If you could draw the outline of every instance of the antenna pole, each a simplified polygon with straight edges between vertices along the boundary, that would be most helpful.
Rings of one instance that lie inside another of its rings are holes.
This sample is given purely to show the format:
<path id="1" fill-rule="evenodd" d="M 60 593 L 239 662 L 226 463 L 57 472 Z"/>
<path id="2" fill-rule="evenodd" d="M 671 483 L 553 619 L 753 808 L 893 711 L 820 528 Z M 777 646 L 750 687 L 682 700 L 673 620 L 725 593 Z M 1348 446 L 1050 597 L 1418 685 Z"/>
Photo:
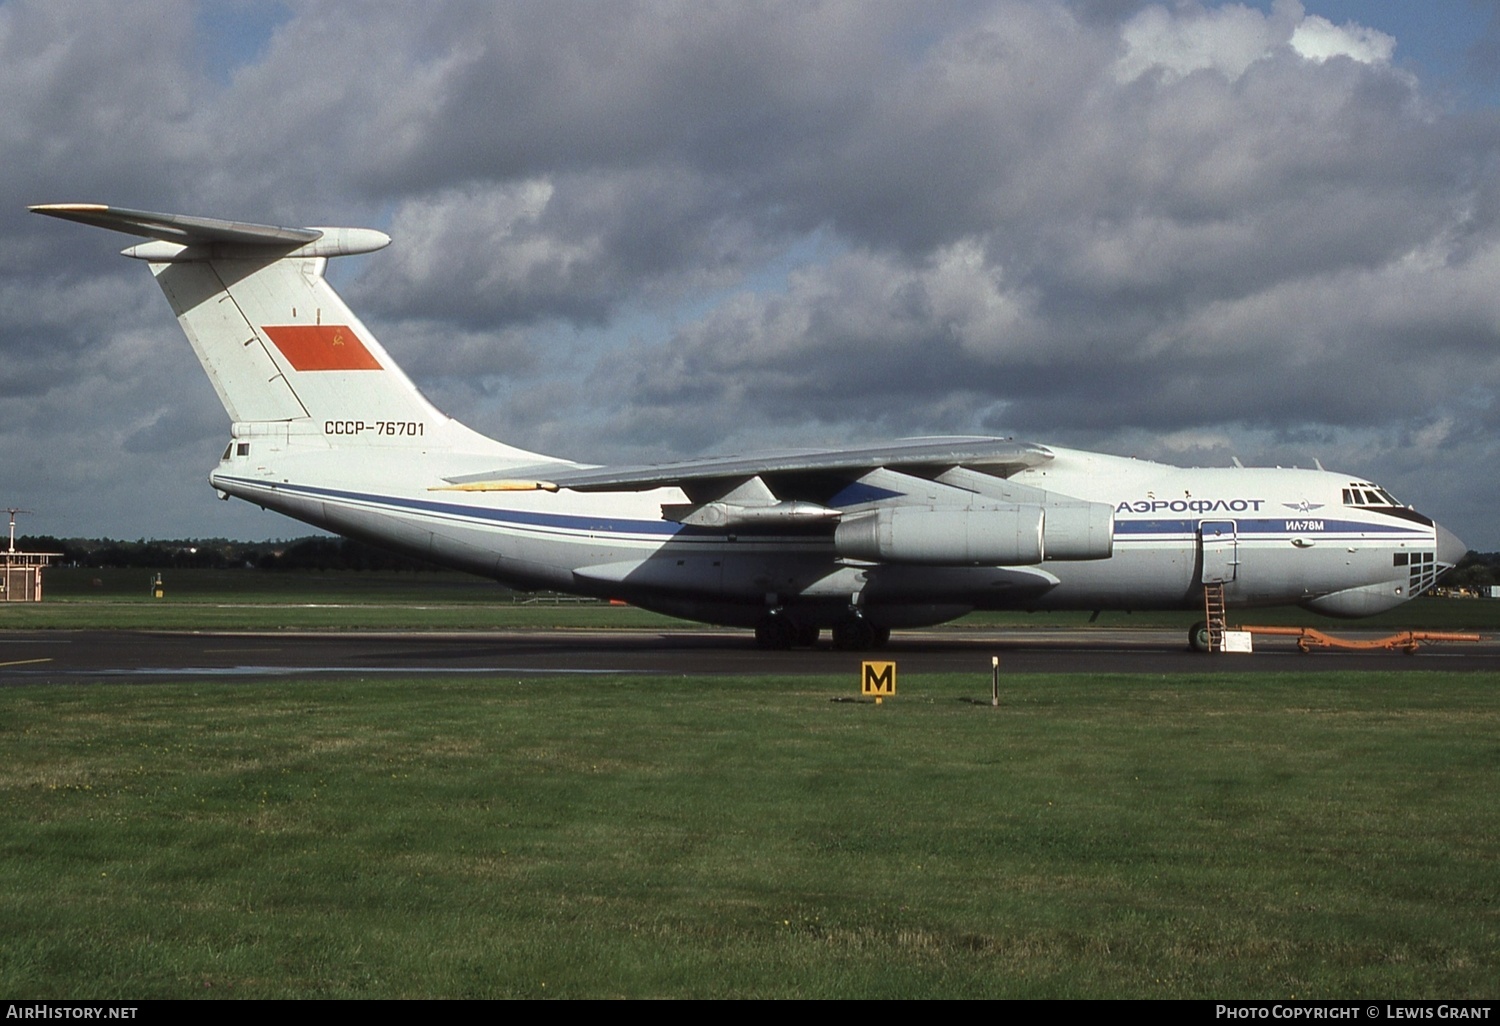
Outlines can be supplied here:
<path id="1" fill-rule="evenodd" d="M 5 509 L 9 515 L 9 542 L 8 555 L 12 555 L 16 554 L 15 541 L 16 514 L 20 513 L 31 513 L 31 510 L 17 507 L 9 507 Z"/>

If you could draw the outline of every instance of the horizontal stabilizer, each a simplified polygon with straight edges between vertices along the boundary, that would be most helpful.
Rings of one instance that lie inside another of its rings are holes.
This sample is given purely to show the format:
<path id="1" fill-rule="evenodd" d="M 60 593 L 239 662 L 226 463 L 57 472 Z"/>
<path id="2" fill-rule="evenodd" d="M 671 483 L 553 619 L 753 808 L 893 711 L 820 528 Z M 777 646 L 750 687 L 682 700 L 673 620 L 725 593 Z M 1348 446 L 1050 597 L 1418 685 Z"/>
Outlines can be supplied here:
<path id="1" fill-rule="evenodd" d="M 124 255 L 157 263 L 189 262 L 212 258 L 324 258 L 374 252 L 391 243 L 388 234 L 369 228 L 284 227 L 177 214 L 149 212 L 97 204 L 67 203 L 30 206 L 32 212 L 156 240 L 126 248 Z"/>
<path id="2" fill-rule="evenodd" d="M 228 243 L 246 245 L 296 246 L 315 241 L 324 234 L 320 229 L 280 227 L 202 217 L 141 211 L 98 204 L 65 203 L 30 206 L 32 212 L 135 235 L 186 245 L 209 243 Z"/>

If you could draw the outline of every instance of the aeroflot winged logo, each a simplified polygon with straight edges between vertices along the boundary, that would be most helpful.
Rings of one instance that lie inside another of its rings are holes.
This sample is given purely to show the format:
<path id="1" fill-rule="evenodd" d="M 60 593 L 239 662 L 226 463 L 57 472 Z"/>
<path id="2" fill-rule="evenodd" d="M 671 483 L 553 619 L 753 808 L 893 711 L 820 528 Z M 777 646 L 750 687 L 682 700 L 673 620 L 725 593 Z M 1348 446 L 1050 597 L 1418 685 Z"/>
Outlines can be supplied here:
<path id="1" fill-rule="evenodd" d="M 378 370 L 382 367 L 351 329 L 344 325 L 265 325 L 262 329 L 297 371 L 354 370 Z"/>

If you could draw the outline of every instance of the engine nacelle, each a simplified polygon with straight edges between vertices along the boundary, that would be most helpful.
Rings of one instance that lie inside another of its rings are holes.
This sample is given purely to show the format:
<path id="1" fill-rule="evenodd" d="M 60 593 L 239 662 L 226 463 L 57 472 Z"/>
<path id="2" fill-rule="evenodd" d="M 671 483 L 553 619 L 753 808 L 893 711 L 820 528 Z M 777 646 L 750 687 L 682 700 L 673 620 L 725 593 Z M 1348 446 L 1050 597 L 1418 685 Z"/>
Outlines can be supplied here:
<path id="1" fill-rule="evenodd" d="M 1071 561 L 1105 559 L 1112 556 L 1114 517 L 1114 508 L 1107 503 L 1075 502 L 1071 503 L 1051 503 L 1044 505 L 1044 559 L 1051 561 Z"/>
<path id="2" fill-rule="evenodd" d="M 835 530 L 835 549 L 838 556 L 875 562 L 945 565 L 1023 566 L 1050 560 L 1082 560 L 1108 558 L 1112 553 L 1113 507 L 1098 503 L 1070 503 L 1050 505 L 1010 504 L 980 509 L 932 509 L 913 507 L 886 507 L 845 519 Z"/>

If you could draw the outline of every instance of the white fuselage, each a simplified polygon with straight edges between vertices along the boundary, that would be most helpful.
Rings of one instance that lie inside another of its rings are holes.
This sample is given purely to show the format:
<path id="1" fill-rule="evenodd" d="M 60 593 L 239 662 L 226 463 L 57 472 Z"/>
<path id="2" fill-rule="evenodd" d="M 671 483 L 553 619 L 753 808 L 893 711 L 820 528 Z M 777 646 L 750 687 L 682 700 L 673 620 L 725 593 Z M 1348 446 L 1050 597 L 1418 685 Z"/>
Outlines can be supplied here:
<path id="1" fill-rule="evenodd" d="M 827 532 L 707 530 L 663 520 L 662 505 L 685 502 L 678 488 L 596 494 L 544 491 L 467 494 L 435 490 L 448 478 L 492 469 L 494 457 L 372 449 L 358 452 L 253 439 L 245 456 L 230 452 L 210 479 L 219 490 L 325 528 L 519 586 L 609 597 L 707 622 L 753 625 L 769 606 L 796 608 L 814 622 L 831 621 L 853 606 L 890 627 L 940 622 L 973 609 L 1174 609 L 1201 606 L 1203 582 L 1217 574 L 1231 606 L 1301 603 L 1332 615 L 1361 616 L 1395 606 L 1430 586 L 1440 566 L 1457 560 L 1454 551 L 1443 551 L 1438 527 L 1412 510 L 1348 489 L 1359 481 L 1333 472 L 1296 469 L 1186 469 L 1145 461 L 1052 447 L 1051 462 L 1013 474 L 1012 482 L 1114 507 L 1113 551 L 1109 558 L 1002 567 L 875 565 L 839 558 Z M 950 485 L 879 470 L 866 474 L 842 507 L 849 514 L 888 503 L 941 506 L 952 501 Z"/>

